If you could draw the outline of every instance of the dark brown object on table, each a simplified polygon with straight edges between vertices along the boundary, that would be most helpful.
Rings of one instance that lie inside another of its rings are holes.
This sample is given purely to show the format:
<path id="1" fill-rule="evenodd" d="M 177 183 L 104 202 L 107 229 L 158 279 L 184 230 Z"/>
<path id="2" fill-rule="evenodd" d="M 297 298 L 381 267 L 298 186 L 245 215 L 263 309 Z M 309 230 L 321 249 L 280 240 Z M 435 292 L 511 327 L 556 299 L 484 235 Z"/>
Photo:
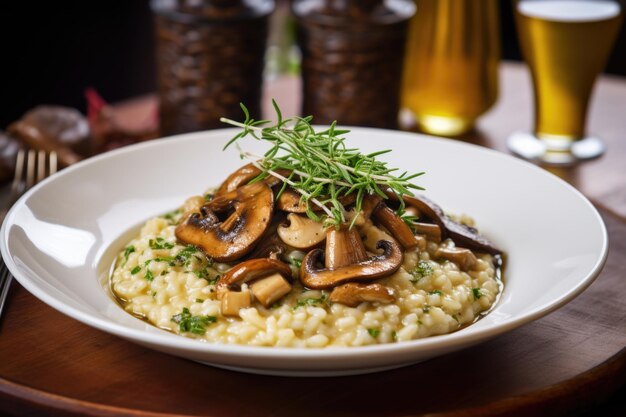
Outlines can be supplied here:
<path id="1" fill-rule="evenodd" d="M 243 116 L 239 103 L 245 103 L 253 118 L 260 118 L 262 78 L 267 31 L 267 19 L 274 7 L 274 0 L 203 0 L 194 2 L 153 0 L 151 4 L 155 14 L 160 110 L 160 127 L 162 135 L 166 135 L 222 127 L 219 117 L 239 119 Z"/>
<path id="2" fill-rule="evenodd" d="M 303 99 L 302 114 L 314 116 L 314 122 L 325 124 L 338 120 L 342 125 L 370 126 L 384 128 L 398 128 L 398 120 L 400 85 L 408 20 L 414 15 L 415 7 L 412 1 L 352 0 L 341 1 L 323 0 L 296 0 L 292 6 L 298 25 L 298 40 L 302 53 Z"/>
<path id="3" fill-rule="evenodd" d="M 28 147 L 34 149 L 56 152 L 61 165 L 68 166 L 79 161 L 85 156 L 91 155 L 92 145 L 89 123 L 81 113 L 74 109 L 58 106 L 39 106 L 28 112 L 19 120 L 9 125 L 7 132 Z"/>

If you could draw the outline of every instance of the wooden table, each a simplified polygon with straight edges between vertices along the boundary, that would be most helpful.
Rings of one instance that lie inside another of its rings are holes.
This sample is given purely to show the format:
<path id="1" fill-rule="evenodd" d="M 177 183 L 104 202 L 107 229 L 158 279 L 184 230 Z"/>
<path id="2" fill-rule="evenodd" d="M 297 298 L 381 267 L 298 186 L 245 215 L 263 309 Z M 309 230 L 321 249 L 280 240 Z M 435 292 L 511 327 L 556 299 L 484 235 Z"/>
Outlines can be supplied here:
<path id="1" fill-rule="evenodd" d="M 587 411 L 611 416 L 626 415 L 626 410 L 615 391 L 626 394 L 626 223 L 626 125 L 626 79 L 603 77 L 598 85 L 590 117 L 590 130 L 604 139 L 609 149 L 604 158 L 558 173 L 589 197 L 600 209 L 608 227 L 611 247 L 606 268 L 589 289 L 571 303 L 546 317 L 481 345 L 405 368 L 364 376 L 303 379 L 249 375 L 212 368 L 152 351 L 90 328 L 62 315 L 39 301 L 16 284 L 13 288 L 0 329 L 0 412 L 16 415 L 41 415 L 146 416 L 161 415 L 262 416 L 403 416 L 428 414 L 438 416 L 552 416 L 580 414 Z M 477 131 L 463 139 L 504 151 L 505 137 L 514 130 L 530 128 L 531 122 L 530 83 L 525 68 L 515 64 L 506 64 L 502 67 L 500 100 L 490 113 L 481 119 Z M 277 97 L 285 113 L 296 110 L 298 80 L 287 78 L 271 82 L 267 97 Z M 154 98 L 146 98 L 119 106 L 130 119 L 151 111 Z"/>

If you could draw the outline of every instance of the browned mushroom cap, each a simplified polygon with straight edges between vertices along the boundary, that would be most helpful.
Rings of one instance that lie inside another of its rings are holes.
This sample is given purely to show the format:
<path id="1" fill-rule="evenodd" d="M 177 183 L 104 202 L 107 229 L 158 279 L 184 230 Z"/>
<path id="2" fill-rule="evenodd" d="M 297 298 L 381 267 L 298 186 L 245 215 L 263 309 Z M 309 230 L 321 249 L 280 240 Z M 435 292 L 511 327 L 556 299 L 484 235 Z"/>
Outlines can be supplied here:
<path id="1" fill-rule="evenodd" d="M 236 190 L 215 198 L 200 208 L 200 212 L 193 213 L 182 222 L 175 230 L 176 237 L 183 242 L 197 246 L 203 250 L 209 257 L 221 262 L 231 261 L 239 258 L 250 251 L 269 225 L 272 217 L 273 209 L 273 194 L 268 185 L 262 182 L 258 182 L 241 187 Z"/>
<path id="2" fill-rule="evenodd" d="M 247 256 L 251 259 L 254 258 L 271 258 L 276 259 L 288 250 L 287 245 L 282 241 L 277 232 L 277 228 L 285 218 L 283 216 L 274 214 L 272 222 L 259 240 L 258 244 L 254 248 Z"/>
<path id="3" fill-rule="evenodd" d="M 381 202 L 373 212 L 373 218 L 388 230 L 391 234 L 405 249 L 409 250 L 418 246 L 418 240 L 408 225 L 391 209 L 385 204 Z"/>
<path id="4" fill-rule="evenodd" d="M 291 188 L 286 188 L 277 200 L 277 204 L 276 207 L 281 210 L 293 213 L 306 213 L 306 202 L 301 201 L 301 194 Z M 344 207 L 353 204 L 356 199 L 356 193 L 353 193 L 347 196 L 341 196 L 338 200 Z M 322 208 L 314 204 L 310 204 L 312 211 L 322 211 Z"/>
<path id="5" fill-rule="evenodd" d="M 329 300 L 335 303 L 340 303 L 350 307 L 355 307 L 364 302 L 379 302 L 384 304 L 388 304 L 395 301 L 394 291 L 378 283 L 365 284 L 351 283 L 347 283 L 334 288 L 329 296 Z"/>
<path id="6" fill-rule="evenodd" d="M 217 191 L 216 197 L 235 190 L 240 187 L 247 184 L 253 179 L 260 175 L 262 171 L 251 163 L 241 167 L 230 175 L 227 178 L 221 185 Z M 281 183 L 281 180 L 273 176 L 268 176 L 264 181 L 271 187 Z M 284 176 L 288 176 L 290 171 L 280 170 L 280 174 Z"/>
<path id="7" fill-rule="evenodd" d="M 238 289 L 244 283 L 271 275 L 276 273 L 280 274 L 284 279 L 291 279 L 291 268 L 283 262 L 274 259 L 264 258 L 258 258 L 245 261 L 236 265 L 220 278 L 216 286 L 216 290 L 218 298 L 230 289 Z"/>
<path id="8" fill-rule="evenodd" d="M 327 233 L 325 268 L 320 269 L 316 266 L 321 263 L 324 252 L 320 249 L 316 249 L 308 253 L 303 260 L 300 273 L 300 279 L 305 286 L 314 289 L 325 289 L 352 281 L 369 281 L 392 274 L 400 267 L 403 257 L 401 247 L 394 242 L 383 240 L 377 242 L 377 249 L 382 249 L 383 253 L 368 258 L 359 235 L 353 230 L 346 229 L 337 230 L 332 228 Z"/>
<path id="9" fill-rule="evenodd" d="M 474 250 L 496 255 L 503 252 L 486 238 L 478 234 L 477 229 L 458 223 L 446 216 L 441 208 L 435 203 L 426 197 L 420 195 L 412 197 L 404 195 L 402 197 L 406 204 L 416 208 L 420 211 L 421 217 L 426 217 L 441 228 L 442 235 L 441 239 L 450 238 L 457 244 Z M 384 191 L 390 198 L 390 200 L 397 201 L 398 199 L 397 195 L 390 191 Z"/>

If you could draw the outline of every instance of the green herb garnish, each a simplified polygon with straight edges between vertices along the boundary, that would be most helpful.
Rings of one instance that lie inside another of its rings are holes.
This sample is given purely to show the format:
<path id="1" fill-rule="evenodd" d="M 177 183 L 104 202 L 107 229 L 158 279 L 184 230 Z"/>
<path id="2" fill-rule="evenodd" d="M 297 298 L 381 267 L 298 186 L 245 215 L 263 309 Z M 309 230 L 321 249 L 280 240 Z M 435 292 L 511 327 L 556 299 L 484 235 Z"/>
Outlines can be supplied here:
<path id="1" fill-rule="evenodd" d="M 325 303 L 327 299 L 327 295 L 326 294 L 322 294 L 322 296 L 318 298 L 309 298 L 299 299 L 296 304 L 294 308 L 294 310 L 300 307 L 310 305 L 310 306 L 323 304 Z"/>
<path id="2" fill-rule="evenodd" d="M 441 296 L 443 296 L 443 292 L 439 290 L 434 290 L 429 292 L 430 295 L 436 295 L 434 294 Z"/>
<path id="3" fill-rule="evenodd" d="M 474 300 L 479 300 L 483 295 L 481 291 L 481 288 L 472 288 L 472 292 Z"/>
<path id="4" fill-rule="evenodd" d="M 153 274 L 150 270 L 146 268 L 145 278 L 146 280 L 151 281 L 154 279 Z"/>
<path id="5" fill-rule="evenodd" d="M 181 209 L 176 209 L 163 215 L 163 217 L 171 223 L 175 223 L 176 221 L 176 217 L 183 213 Z"/>
<path id="6" fill-rule="evenodd" d="M 372 336 L 374 338 L 378 337 L 379 333 L 380 335 L 380 330 L 378 329 L 368 328 L 367 330 L 371 337 Z"/>
<path id="7" fill-rule="evenodd" d="M 198 298 L 194 301 L 198 303 L 202 303 L 206 300 Z"/>
<path id="8" fill-rule="evenodd" d="M 216 322 L 217 318 L 214 316 L 192 316 L 188 308 L 184 307 L 181 313 L 172 316 L 171 321 L 178 324 L 180 332 L 190 332 L 194 334 L 200 335 L 204 335 L 206 332 L 206 327 L 211 324 Z"/>
<path id="9" fill-rule="evenodd" d="M 417 283 L 421 279 L 425 277 L 429 276 L 433 273 L 433 269 L 431 265 L 428 261 L 420 260 L 417 265 L 410 273 L 413 277 L 410 282 Z"/>
<path id="10" fill-rule="evenodd" d="M 194 245 L 188 245 L 174 256 L 174 262 L 180 265 L 188 266 L 193 259 L 199 259 L 201 262 L 201 258 L 194 257 L 194 255 L 198 250 Z"/>
<path id="11" fill-rule="evenodd" d="M 125 248 L 124 255 L 124 261 L 121 266 L 123 267 L 128 261 L 129 255 L 137 250 L 135 248 L 133 245 L 129 245 L 129 246 Z"/>
<path id="12" fill-rule="evenodd" d="M 130 271 L 131 275 L 134 275 L 141 271 L 141 266 L 138 265 L 135 267 Z"/>
<path id="13" fill-rule="evenodd" d="M 293 257 L 290 261 L 290 264 L 294 265 L 295 267 L 300 268 L 302 264 L 302 260 L 300 259 L 293 259 Z"/>
<path id="14" fill-rule="evenodd" d="M 323 220 L 312 209 L 311 204 L 318 206 L 324 211 L 327 223 L 337 226 L 346 222 L 344 206 L 340 202 L 338 198 L 356 193 L 355 208 L 357 212 L 361 210 L 363 198 L 368 194 L 377 194 L 385 199 L 389 198 L 382 190 L 388 190 L 398 195 L 413 195 L 411 189 L 424 189 L 409 182 L 424 172 L 410 174 L 406 172 L 396 175 L 397 168 L 389 168 L 386 163 L 376 158 L 391 151 L 386 150 L 365 154 L 358 149 L 347 147 L 343 136 L 350 131 L 337 129 L 335 121 L 324 131 L 315 131 L 311 124 L 312 117 L 296 117 L 284 119 L 278 105 L 273 101 L 277 119 L 276 124 L 270 126 L 268 120 L 255 120 L 251 118 L 247 108 L 241 104 L 245 117 L 244 123 L 225 118 L 219 119 L 223 122 L 244 129 L 225 145 L 224 150 L 238 140 L 249 135 L 256 139 L 269 142 L 272 146 L 262 157 L 243 150 L 237 145 L 241 157 L 252 161 L 253 165 L 264 172 L 252 181 L 258 181 L 270 175 L 282 180 L 284 184 L 283 191 L 287 184 L 301 194 L 301 200 L 306 204 L 308 217 L 315 221 Z M 278 170 L 287 170 L 292 173 L 288 178 L 280 174 Z M 351 226 L 355 222 L 358 216 L 354 216 Z"/>
<path id="15" fill-rule="evenodd" d="M 149 241 L 149 245 L 151 249 L 160 250 L 165 249 L 169 249 L 173 248 L 176 244 L 167 241 L 163 238 L 158 236 L 155 240 L 151 239 Z"/>

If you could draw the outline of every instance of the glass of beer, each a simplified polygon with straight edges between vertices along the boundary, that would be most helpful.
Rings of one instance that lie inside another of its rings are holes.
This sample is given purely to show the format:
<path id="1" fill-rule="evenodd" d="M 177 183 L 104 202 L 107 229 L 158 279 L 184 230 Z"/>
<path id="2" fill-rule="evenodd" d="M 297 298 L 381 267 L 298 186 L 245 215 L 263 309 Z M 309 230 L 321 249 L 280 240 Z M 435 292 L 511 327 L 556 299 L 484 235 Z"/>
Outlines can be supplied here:
<path id="1" fill-rule="evenodd" d="M 406 53 L 402 94 L 402 107 L 410 111 L 415 118 L 419 129 L 427 133 L 445 136 L 454 136 L 462 134 L 472 129 L 477 118 L 492 106 L 498 95 L 498 66 L 500 58 L 500 45 L 498 0 L 416 0 L 417 12 L 411 21 Z"/>
<path id="2" fill-rule="evenodd" d="M 606 64 L 624 14 L 620 2 L 608 0 L 519 0 L 514 3 L 517 29 L 524 58 L 529 67 L 533 84 L 535 107 L 534 129 L 533 133 L 517 132 L 508 139 L 508 145 L 512 152 L 525 158 L 550 165 L 570 165 L 582 160 L 599 157 L 606 149 L 598 138 L 587 135 L 585 128 L 588 105 L 595 80 Z"/>

